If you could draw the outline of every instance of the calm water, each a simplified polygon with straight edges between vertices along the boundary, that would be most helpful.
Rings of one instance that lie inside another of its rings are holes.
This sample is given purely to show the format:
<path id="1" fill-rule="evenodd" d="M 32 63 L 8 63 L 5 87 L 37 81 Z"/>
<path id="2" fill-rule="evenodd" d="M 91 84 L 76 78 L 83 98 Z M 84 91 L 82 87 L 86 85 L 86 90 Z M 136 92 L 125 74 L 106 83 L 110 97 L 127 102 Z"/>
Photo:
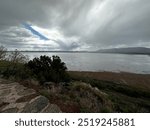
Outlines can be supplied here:
<path id="1" fill-rule="evenodd" d="M 57 55 L 61 58 L 63 62 L 65 62 L 68 68 L 68 70 L 85 71 L 105 71 L 120 72 L 120 71 L 137 73 L 150 74 L 150 56 L 146 55 L 134 55 L 116 54 L 110 54 L 92 53 L 54 53 L 48 52 L 44 53 L 38 52 L 25 52 L 24 54 L 29 56 L 30 59 L 33 59 L 34 57 L 38 57 L 42 55 L 49 55 L 47 56 Z"/>

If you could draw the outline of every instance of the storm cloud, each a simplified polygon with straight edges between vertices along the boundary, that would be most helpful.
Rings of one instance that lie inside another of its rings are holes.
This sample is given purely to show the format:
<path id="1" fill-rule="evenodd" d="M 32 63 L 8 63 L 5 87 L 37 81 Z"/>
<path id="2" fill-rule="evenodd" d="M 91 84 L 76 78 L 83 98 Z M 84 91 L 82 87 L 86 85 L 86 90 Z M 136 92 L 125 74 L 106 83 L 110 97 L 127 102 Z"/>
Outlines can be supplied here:
<path id="1" fill-rule="evenodd" d="M 102 48 L 121 47 L 135 47 L 139 46 L 144 47 L 150 47 L 150 1 L 148 0 L 77 0 L 79 1 L 71 0 L 0 0 L 0 44 L 6 47 L 10 50 L 17 48 L 23 50 L 90 50 L 97 50 Z M 30 30 L 24 27 L 24 23 L 31 26 L 38 35 L 36 35 Z M 38 36 L 43 36 L 43 40 L 42 38 Z"/>

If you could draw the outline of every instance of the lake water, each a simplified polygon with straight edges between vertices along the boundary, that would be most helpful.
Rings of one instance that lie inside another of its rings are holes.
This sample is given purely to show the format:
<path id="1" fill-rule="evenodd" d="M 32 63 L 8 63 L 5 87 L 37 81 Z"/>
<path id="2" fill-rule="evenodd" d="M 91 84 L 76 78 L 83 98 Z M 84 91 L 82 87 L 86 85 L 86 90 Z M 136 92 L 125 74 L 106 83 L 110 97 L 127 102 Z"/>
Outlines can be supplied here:
<path id="1" fill-rule="evenodd" d="M 117 54 L 112 54 L 94 53 L 60 53 L 42 52 L 24 52 L 24 54 L 29 56 L 30 59 L 33 59 L 34 57 L 38 57 L 42 55 L 52 56 L 53 55 L 57 55 L 61 58 L 64 63 L 65 61 L 67 68 L 68 66 L 68 70 L 79 71 L 102 71 L 121 72 L 130 72 L 135 73 L 150 74 L 150 56 L 146 55 L 135 55 Z"/>

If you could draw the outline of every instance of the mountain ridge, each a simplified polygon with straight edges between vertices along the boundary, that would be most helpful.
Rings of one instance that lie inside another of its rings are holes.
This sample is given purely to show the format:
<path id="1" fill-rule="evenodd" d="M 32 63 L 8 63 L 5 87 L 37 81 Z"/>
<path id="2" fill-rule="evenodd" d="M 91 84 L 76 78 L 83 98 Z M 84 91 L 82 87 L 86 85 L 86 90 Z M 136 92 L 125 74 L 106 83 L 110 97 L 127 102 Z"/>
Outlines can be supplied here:
<path id="1" fill-rule="evenodd" d="M 142 47 L 128 47 L 124 48 L 117 48 L 105 49 L 101 49 L 95 52 L 104 53 L 113 53 L 128 54 L 150 54 L 150 48 Z"/>

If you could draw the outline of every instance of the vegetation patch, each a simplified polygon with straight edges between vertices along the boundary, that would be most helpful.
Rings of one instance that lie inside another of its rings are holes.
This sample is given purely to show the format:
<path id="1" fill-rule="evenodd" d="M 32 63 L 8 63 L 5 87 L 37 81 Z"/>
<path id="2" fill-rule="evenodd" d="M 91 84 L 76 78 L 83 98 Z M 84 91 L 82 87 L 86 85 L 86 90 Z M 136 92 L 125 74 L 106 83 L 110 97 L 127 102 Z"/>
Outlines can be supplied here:
<path id="1" fill-rule="evenodd" d="M 9 81 L 17 81 L 26 87 L 36 90 L 39 95 L 43 95 L 49 99 L 50 103 L 56 104 L 60 107 L 63 112 L 135 112 L 150 112 L 150 93 L 149 89 L 138 87 L 132 86 L 118 82 L 106 81 L 95 78 L 89 77 L 85 75 L 80 72 L 80 75 L 77 75 L 72 72 L 67 72 L 67 68 L 65 63 L 60 60 L 62 59 L 58 56 L 54 56 L 50 57 L 45 55 L 43 56 L 37 57 L 29 61 L 28 57 L 23 55 L 17 50 L 7 55 L 7 49 L 3 48 L 5 47 L 0 47 L 0 77 L 9 79 Z M 33 98 L 38 95 L 32 94 L 21 98 L 16 102 L 25 102 Z M 0 107 L 6 104 L 4 103 L 0 103 Z M 1 82 L 5 82 L 5 80 L 1 80 Z"/>

